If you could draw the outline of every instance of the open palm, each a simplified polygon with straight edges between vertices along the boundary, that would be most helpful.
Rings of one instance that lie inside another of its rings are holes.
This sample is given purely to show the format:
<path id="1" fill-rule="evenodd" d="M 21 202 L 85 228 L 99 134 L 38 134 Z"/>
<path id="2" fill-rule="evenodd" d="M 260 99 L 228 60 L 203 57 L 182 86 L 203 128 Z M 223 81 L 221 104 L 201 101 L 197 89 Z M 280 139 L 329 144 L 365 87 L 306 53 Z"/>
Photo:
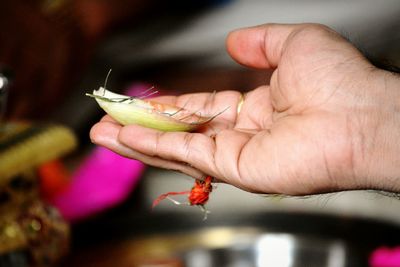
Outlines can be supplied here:
<path id="1" fill-rule="evenodd" d="M 359 188 L 366 184 L 359 180 L 364 174 L 360 165 L 365 162 L 365 151 L 364 130 L 371 126 L 376 115 L 370 107 L 380 103 L 367 102 L 369 89 L 376 81 L 373 67 L 352 45 L 328 28 L 318 25 L 265 25 L 231 32 L 227 40 L 227 49 L 234 59 L 246 66 L 274 70 L 270 83 L 247 93 L 238 112 L 238 106 L 243 96 L 239 92 L 229 91 L 161 97 L 156 100 L 211 115 L 230 107 L 214 120 L 201 132 L 194 133 L 174 132 L 163 132 L 134 125 L 123 127 L 107 116 L 92 128 L 91 137 L 94 142 L 107 147 L 125 156 L 141 160 L 155 166 L 182 171 L 198 179 L 207 174 L 243 189 L 256 192 L 279 193 L 295 195 Z"/>

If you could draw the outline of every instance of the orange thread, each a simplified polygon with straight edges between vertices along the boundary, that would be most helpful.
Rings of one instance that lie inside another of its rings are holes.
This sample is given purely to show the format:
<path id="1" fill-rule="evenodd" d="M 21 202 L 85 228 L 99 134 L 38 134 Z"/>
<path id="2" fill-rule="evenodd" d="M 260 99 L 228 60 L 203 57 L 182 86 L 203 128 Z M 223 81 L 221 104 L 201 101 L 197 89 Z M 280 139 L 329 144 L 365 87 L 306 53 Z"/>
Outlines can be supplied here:
<path id="1" fill-rule="evenodd" d="M 204 206 L 207 202 L 209 199 L 209 195 L 212 191 L 212 182 L 213 178 L 210 176 L 208 176 L 203 180 L 196 179 L 195 183 L 191 190 L 190 191 L 174 192 L 169 192 L 161 195 L 153 201 L 152 209 L 156 206 L 163 200 L 170 196 L 175 195 L 188 195 L 189 204 L 191 205 Z"/>

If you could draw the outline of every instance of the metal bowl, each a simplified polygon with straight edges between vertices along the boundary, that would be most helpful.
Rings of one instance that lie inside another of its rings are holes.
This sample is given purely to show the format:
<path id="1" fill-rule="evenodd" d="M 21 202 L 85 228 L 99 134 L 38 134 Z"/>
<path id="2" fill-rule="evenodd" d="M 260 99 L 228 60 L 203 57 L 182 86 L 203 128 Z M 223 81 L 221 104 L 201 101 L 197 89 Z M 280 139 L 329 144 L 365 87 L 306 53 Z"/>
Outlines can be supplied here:
<path id="1" fill-rule="evenodd" d="M 355 253 L 354 249 L 341 239 L 323 239 L 311 236 L 303 236 L 292 234 L 263 232 L 256 228 L 212 228 L 200 231 L 196 233 L 185 234 L 179 237 L 167 237 L 137 241 L 138 248 L 131 250 L 139 253 L 136 266 L 145 266 L 151 262 L 170 262 L 173 258 L 184 266 L 191 267 L 211 267 L 216 266 L 239 267 L 260 267 L 265 266 L 282 267 L 319 266 L 339 267 L 352 266 L 365 266 L 365 262 L 359 253 Z M 159 248 L 165 245 L 164 249 L 165 254 L 161 256 Z M 158 249 L 152 251 L 153 247 Z"/>
<path id="2" fill-rule="evenodd" d="M 381 245 L 391 245 L 400 243 L 400 229 L 397 225 L 371 220 L 347 217 L 294 213 L 287 213 L 265 212 L 267 213 L 213 214 L 205 223 L 197 216 L 185 215 L 181 213 L 129 215 L 125 213 L 122 217 L 111 214 L 73 227 L 74 241 L 73 252 L 64 266 L 94 266 L 98 267 L 119 266 L 177 266 L 200 267 L 216 266 L 239 267 L 303 267 L 321 267 L 368 266 L 368 258 L 372 250 Z"/>

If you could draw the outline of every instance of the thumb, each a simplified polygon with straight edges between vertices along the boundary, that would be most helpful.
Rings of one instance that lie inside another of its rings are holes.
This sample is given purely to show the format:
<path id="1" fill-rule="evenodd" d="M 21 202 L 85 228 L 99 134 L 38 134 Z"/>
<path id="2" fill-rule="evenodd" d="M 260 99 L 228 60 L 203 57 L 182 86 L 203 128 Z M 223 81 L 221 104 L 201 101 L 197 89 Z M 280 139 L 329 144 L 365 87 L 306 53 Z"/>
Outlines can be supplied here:
<path id="1" fill-rule="evenodd" d="M 276 68 L 278 65 L 285 46 L 286 42 L 292 33 L 305 26 L 301 24 L 294 25 L 286 24 L 267 24 L 258 26 L 236 30 L 229 34 L 226 41 L 227 50 L 231 57 L 239 63 L 248 67 L 261 68 Z"/>

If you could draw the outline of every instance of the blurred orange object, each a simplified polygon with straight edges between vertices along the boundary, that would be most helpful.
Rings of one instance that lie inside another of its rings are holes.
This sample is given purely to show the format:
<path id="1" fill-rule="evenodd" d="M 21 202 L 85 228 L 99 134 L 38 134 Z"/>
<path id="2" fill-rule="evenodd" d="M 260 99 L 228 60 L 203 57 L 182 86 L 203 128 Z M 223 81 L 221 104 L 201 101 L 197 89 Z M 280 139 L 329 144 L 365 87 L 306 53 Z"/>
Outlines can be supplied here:
<path id="1" fill-rule="evenodd" d="M 70 176 L 68 171 L 64 165 L 60 160 L 53 160 L 45 163 L 38 167 L 38 172 L 40 184 L 40 190 L 43 198 L 47 200 L 51 200 L 58 194 L 62 192 L 66 189 L 68 185 L 70 180 Z"/>

